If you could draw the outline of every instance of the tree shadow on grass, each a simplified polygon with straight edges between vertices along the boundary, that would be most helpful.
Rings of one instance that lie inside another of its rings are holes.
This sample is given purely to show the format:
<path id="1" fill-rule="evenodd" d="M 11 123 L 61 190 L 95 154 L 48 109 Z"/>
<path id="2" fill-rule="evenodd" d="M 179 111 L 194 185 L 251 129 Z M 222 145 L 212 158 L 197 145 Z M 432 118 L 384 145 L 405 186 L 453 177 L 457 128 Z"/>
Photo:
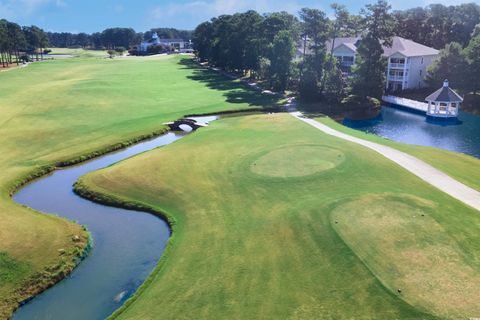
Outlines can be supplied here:
<path id="1" fill-rule="evenodd" d="M 181 65 L 186 69 L 191 69 L 194 73 L 186 78 L 204 83 L 205 83 L 207 87 L 213 90 L 224 91 L 223 95 L 226 97 L 226 102 L 237 104 L 246 104 L 250 106 L 266 109 L 278 107 L 280 98 L 274 95 L 262 94 L 261 92 L 248 87 L 248 85 L 231 79 L 226 76 L 211 70 L 201 67 L 190 58 L 180 59 L 179 64 Z"/>

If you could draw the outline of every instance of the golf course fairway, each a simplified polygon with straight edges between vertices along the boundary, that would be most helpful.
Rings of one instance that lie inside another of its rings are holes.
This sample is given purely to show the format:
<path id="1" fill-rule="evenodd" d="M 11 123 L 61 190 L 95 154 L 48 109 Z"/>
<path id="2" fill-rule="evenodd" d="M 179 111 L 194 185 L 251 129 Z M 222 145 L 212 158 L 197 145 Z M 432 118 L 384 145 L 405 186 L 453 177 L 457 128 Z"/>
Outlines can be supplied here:
<path id="1" fill-rule="evenodd" d="M 205 113 L 270 106 L 274 103 L 273 97 L 264 97 L 216 74 L 197 67 L 189 57 L 181 56 L 106 59 L 98 56 L 105 54 L 82 52 L 81 57 L 33 63 L 23 68 L 14 69 L 0 74 L 0 138 L 0 270 L 0 319 L 6 319 L 21 301 L 52 285 L 66 275 L 74 267 L 76 259 L 82 254 L 88 243 L 88 235 L 81 226 L 57 217 L 39 213 L 13 203 L 11 196 L 18 187 L 36 177 L 52 170 L 53 166 L 74 163 L 120 147 L 146 137 L 164 132 L 166 128 L 163 123 L 180 118 L 187 114 Z"/>
<path id="2" fill-rule="evenodd" d="M 145 153 L 81 178 L 78 188 L 119 204 L 135 203 L 150 207 L 171 217 L 175 222 L 168 251 L 147 283 L 114 317 L 120 319 L 192 318 L 215 319 L 454 319 L 479 316 L 480 252 L 479 213 L 425 183 L 399 166 L 368 149 L 327 135 L 284 113 L 224 118 L 171 145 Z M 303 155 L 323 158 L 317 160 L 303 159 Z"/>

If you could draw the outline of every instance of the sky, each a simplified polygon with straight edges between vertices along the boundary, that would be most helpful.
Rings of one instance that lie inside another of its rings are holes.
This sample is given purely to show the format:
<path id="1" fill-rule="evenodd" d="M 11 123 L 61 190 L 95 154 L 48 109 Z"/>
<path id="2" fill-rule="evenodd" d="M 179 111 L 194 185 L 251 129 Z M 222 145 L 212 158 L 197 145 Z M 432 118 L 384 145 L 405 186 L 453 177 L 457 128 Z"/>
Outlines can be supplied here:
<path id="1" fill-rule="evenodd" d="M 137 0 L 133 1 L 121 0 L 0 0 L 0 17 L 24 25 L 36 25 L 47 31 L 84 32 L 90 33 L 103 30 L 109 27 L 131 27 L 138 31 L 145 31 L 155 27 L 171 27 L 181 29 L 193 29 L 200 23 L 220 14 L 229 14 L 254 9 L 261 13 L 280 11 L 285 11 L 295 14 L 303 7 L 318 8 L 330 13 L 329 9 L 330 3 L 335 2 L 346 5 L 351 13 L 358 13 L 363 6 L 377 0 L 215 0 Z M 480 4 L 480 0 L 389 0 L 394 9 L 404 9 L 436 3 L 451 5 L 467 2 L 475 2 Z"/>

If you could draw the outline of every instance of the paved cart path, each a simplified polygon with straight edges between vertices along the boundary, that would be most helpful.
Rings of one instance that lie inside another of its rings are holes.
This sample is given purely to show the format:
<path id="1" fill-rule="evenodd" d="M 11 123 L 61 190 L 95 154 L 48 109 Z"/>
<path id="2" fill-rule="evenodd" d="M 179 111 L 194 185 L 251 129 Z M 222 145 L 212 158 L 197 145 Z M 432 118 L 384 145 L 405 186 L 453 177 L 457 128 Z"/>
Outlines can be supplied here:
<path id="1" fill-rule="evenodd" d="M 460 201 L 480 211 L 480 192 L 456 180 L 439 170 L 415 157 L 390 147 L 355 137 L 349 135 L 336 130 L 314 120 L 304 117 L 302 113 L 297 111 L 293 111 L 289 113 L 296 118 L 322 131 L 327 134 L 362 145 L 375 151 L 406 169 L 428 183 Z"/>

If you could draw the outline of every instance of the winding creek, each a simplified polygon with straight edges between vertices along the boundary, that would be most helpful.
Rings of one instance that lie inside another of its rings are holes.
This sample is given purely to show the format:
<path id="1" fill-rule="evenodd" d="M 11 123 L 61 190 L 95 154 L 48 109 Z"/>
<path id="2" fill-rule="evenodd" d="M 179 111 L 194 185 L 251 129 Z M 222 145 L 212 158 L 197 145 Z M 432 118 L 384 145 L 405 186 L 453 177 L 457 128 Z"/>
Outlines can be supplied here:
<path id="1" fill-rule="evenodd" d="M 52 174 L 25 186 L 13 196 L 14 201 L 40 211 L 58 215 L 87 226 L 93 237 L 94 246 L 88 257 L 74 270 L 70 276 L 21 307 L 13 316 L 14 320 L 33 319 L 43 320 L 70 319 L 105 319 L 133 294 L 154 268 L 158 262 L 168 241 L 170 233 L 168 225 L 161 219 L 148 213 L 109 207 L 86 200 L 73 193 L 72 186 L 81 176 L 143 152 L 172 143 L 182 138 L 186 134 L 170 132 L 155 139 L 137 144 L 121 151 L 103 156 L 77 166 L 57 170 Z M 437 147 L 480 157 L 480 117 L 465 113 L 460 114 L 461 125 L 440 125 L 427 122 L 424 116 L 386 107 L 379 118 L 368 121 L 343 123 L 350 127 L 401 142 Z M 195 118 L 200 122 L 207 122 L 215 120 L 216 116 Z"/>
<path id="2" fill-rule="evenodd" d="M 82 175 L 111 165 L 117 162 L 143 152 L 172 143 L 182 138 L 186 134 L 170 132 L 155 139 L 137 144 L 123 150 L 103 156 L 76 166 L 57 170 L 52 174 L 28 184 L 13 196 L 14 201 L 42 212 L 46 212 L 66 218 L 87 226 L 93 237 L 93 248 L 88 257 L 73 271 L 71 275 L 23 306 L 14 314 L 13 319 L 20 320 L 88 319 L 90 320 L 106 318 L 129 298 L 144 281 L 157 264 L 169 239 L 170 233 L 169 227 L 162 219 L 147 213 L 110 207 L 94 203 L 79 197 L 72 190 L 72 186 Z M 218 118 L 214 116 L 194 118 L 200 122 L 209 122 Z"/>

